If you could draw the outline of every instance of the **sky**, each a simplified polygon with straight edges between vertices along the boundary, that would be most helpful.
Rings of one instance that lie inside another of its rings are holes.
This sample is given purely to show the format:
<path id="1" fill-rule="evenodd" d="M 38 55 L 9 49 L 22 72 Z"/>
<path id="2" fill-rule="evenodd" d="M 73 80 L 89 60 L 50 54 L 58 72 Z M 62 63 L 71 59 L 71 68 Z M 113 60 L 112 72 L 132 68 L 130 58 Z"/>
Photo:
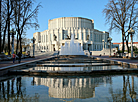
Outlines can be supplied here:
<path id="1" fill-rule="evenodd" d="M 109 34 L 109 35 L 112 39 L 112 42 L 121 42 L 121 31 L 120 33 L 115 31 L 109 32 L 109 28 L 109 25 L 105 24 L 105 17 L 103 13 L 102 12 L 105 7 L 105 6 L 108 2 L 108 0 L 36 0 L 34 7 L 35 7 L 40 1 L 42 6 L 39 10 L 38 17 L 38 22 L 40 26 L 41 27 L 37 30 L 35 30 L 35 28 L 28 29 L 26 32 L 27 33 L 26 37 L 32 39 L 33 37 L 33 33 L 37 32 L 41 32 L 48 29 L 48 21 L 49 19 L 53 19 L 63 17 L 82 17 L 95 20 L 94 21 L 94 28 L 101 31 L 106 31 L 110 33 Z M 134 40 L 135 42 L 137 39 L 137 37 L 135 37 Z"/>

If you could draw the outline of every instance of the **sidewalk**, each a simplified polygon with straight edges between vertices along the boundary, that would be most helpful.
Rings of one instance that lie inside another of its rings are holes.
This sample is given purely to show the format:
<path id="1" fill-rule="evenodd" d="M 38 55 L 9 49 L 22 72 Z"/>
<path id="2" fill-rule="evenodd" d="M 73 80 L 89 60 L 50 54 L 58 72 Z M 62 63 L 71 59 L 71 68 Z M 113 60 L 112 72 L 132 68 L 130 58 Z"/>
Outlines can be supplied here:
<path id="1" fill-rule="evenodd" d="M 14 64 L 13 61 L 0 61 L 0 68 L 9 66 L 19 64 L 17 59 Z M 42 56 L 37 56 L 34 58 L 29 58 L 21 59 L 21 63 L 27 62 L 40 59 L 47 58 L 51 56 L 44 56 L 40 55 Z"/>
<path id="2" fill-rule="evenodd" d="M 29 58 L 21 59 L 21 63 L 29 62 L 30 61 L 42 59 L 47 58 L 53 56 L 54 52 L 47 52 L 45 53 L 39 53 L 35 54 L 35 58 Z M 6 67 L 14 65 L 19 64 L 17 59 L 16 61 L 15 59 L 15 63 L 12 62 L 14 61 L 0 61 L 0 70 L 2 67 Z"/>
<path id="3" fill-rule="evenodd" d="M 106 56 L 100 56 L 96 55 L 98 56 L 94 55 L 92 57 L 96 59 L 99 59 L 109 61 L 113 63 L 117 63 L 122 65 L 123 66 L 124 64 L 124 67 L 134 68 L 138 68 L 138 59 L 132 59 L 122 58 L 118 58 Z"/>
<path id="4" fill-rule="evenodd" d="M 118 61 L 124 63 L 134 64 L 138 64 L 138 60 L 134 60 L 121 58 L 117 58 L 106 56 L 97 56 L 96 55 L 92 56 L 93 58 L 100 59 L 101 59 L 113 61 Z M 29 58 L 21 59 L 21 63 L 27 62 L 40 59 L 47 58 L 53 55 L 38 55 L 40 56 L 36 56 L 35 58 Z M 9 66 L 19 64 L 17 59 L 14 64 L 13 61 L 0 61 L 0 68 Z"/>
<path id="5" fill-rule="evenodd" d="M 123 58 L 118 58 L 106 56 L 98 56 L 94 55 L 91 57 L 97 58 L 111 60 L 120 61 L 130 63 L 138 64 L 138 60 L 133 59 L 129 59 L 125 58 L 127 59 Z"/>

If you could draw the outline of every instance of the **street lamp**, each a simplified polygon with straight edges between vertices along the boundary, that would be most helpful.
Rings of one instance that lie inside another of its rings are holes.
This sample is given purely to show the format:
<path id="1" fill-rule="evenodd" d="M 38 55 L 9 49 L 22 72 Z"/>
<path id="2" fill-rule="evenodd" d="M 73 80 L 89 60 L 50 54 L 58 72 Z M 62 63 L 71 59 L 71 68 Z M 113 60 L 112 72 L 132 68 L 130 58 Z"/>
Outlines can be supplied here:
<path id="1" fill-rule="evenodd" d="M 12 43 L 11 41 L 12 47 L 12 55 L 14 52 L 14 35 L 16 34 L 16 30 L 15 32 L 13 28 L 10 32 L 9 30 L 10 35 L 12 35 Z"/>
<path id="2" fill-rule="evenodd" d="M 131 57 L 133 57 L 133 34 L 135 33 L 135 29 L 134 31 L 131 27 L 129 31 L 128 29 L 128 34 L 132 34 L 130 35 L 131 37 Z"/>
<path id="3" fill-rule="evenodd" d="M 108 41 L 110 44 L 110 57 L 111 55 L 111 44 L 112 38 L 110 37 L 109 36 Z"/>
<path id="4" fill-rule="evenodd" d="M 33 42 L 33 58 L 34 56 L 34 48 L 35 50 L 34 46 L 35 48 L 34 44 L 36 39 L 33 37 L 34 38 L 30 40 Z"/>
<path id="5" fill-rule="evenodd" d="M 103 51 L 104 49 L 104 39 L 102 40 L 103 44 Z"/>

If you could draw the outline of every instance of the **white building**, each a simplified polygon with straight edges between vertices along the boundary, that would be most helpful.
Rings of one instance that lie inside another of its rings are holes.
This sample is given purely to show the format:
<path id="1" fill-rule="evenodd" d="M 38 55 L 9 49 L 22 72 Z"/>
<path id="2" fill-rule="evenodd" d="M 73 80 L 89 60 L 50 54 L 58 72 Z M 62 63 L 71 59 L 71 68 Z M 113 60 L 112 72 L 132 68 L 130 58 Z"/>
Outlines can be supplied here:
<path id="1" fill-rule="evenodd" d="M 115 47 L 118 47 L 118 50 L 122 50 L 123 45 L 122 41 L 121 43 L 113 43 L 114 48 Z M 137 49 L 138 47 L 138 42 L 133 42 L 133 47 L 134 45 Z M 124 50 L 127 50 L 126 42 L 124 42 Z M 128 46 L 131 47 L 131 42 L 128 42 Z"/>
<path id="2" fill-rule="evenodd" d="M 65 42 L 70 40 L 71 36 L 71 34 L 74 34 L 75 36 L 75 41 L 77 41 L 82 47 L 83 45 L 83 50 L 95 51 L 99 51 L 103 49 L 103 45 L 105 46 L 102 41 L 104 38 L 104 43 L 106 42 L 107 45 L 107 38 L 109 37 L 109 33 L 104 31 L 100 31 L 96 29 L 94 29 L 94 20 L 89 19 L 80 17 L 60 17 L 62 18 L 58 18 L 50 20 L 49 19 L 48 26 L 48 30 L 43 31 L 41 32 L 37 32 L 33 34 L 33 37 L 36 39 L 35 44 L 35 50 L 38 51 L 58 51 L 59 49 L 59 52 L 62 44 L 64 47 Z"/>

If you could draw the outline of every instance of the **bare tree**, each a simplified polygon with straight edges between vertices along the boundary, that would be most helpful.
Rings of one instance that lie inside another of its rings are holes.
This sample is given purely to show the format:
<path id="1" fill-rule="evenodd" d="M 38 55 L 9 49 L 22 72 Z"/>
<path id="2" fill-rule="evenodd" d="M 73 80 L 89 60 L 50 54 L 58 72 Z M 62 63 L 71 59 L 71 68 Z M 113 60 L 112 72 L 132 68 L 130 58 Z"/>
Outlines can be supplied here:
<path id="1" fill-rule="evenodd" d="M 136 29 L 138 28 L 138 8 L 137 3 L 138 5 L 138 0 L 110 0 L 108 4 L 106 5 L 104 10 L 103 11 L 104 15 L 105 13 L 106 23 L 108 23 L 110 26 L 109 31 L 110 29 L 110 31 L 114 29 L 118 30 L 122 32 L 122 40 L 123 44 L 122 51 L 124 54 L 124 40 L 128 41 L 127 42 L 128 45 L 129 36 L 130 35 L 126 34 L 129 29 L 131 28 Z"/>
<path id="2" fill-rule="evenodd" d="M 15 4 L 14 7 L 15 5 L 14 15 L 13 15 L 15 19 L 13 19 L 13 21 L 15 25 L 17 33 L 17 47 L 16 53 L 18 49 L 18 44 L 19 44 L 18 42 L 20 42 L 20 52 L 22 52 L 22 48 L 21 41 L 22 43 L 21 39 L 22 41 L 22 36 L 25 31 L 26 30 L 30 27 L 35 27 L 37 29 L 39 26 L 37 18 L 39 9 L 40 6 L 41 8 L 40 2 L 34 9 L 33 11 L 33 0 L 15 0 Z"/>

